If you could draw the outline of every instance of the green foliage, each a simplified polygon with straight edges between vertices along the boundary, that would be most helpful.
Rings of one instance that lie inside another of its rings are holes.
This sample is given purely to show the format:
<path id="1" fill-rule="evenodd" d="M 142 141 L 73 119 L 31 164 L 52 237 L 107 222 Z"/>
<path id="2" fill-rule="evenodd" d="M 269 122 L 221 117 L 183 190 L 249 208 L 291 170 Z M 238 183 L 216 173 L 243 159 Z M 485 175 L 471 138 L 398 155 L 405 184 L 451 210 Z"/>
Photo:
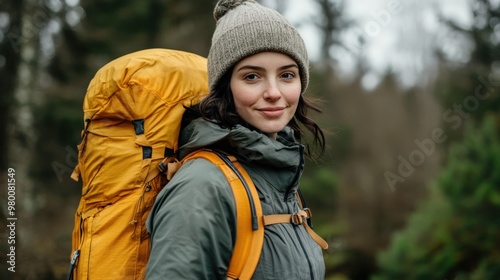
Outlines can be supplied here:
<path id="1" fill-rule="evenodd" d="M 395 235 L 389 249 L 379 255 L 380 272 L 373 278 L 377 280 L 390 279 L 500 279 L 500 239 L 498 238 L 500 230 L 500 220 L 497 215 L 500 210 L 500 138 L 500 129 L 498 121 L 494 116 L 488 116 L 479 127 L 474 129 L 472 121 L 466 128 L 463 141 L 456 143 L 451 146 L 447 164 L 433 185 L 429 201 L 422 205 L 410 218 L 407 228 Z"/>
<path id="2" fill-rule="evenodd" d="M 496 124 L 493 117 L 489 117 L 483 124 L 480 131 L 476 131 L 470 127 L 468 128 L 467 135 L 461 145 L 455 145 L 450 148 L 450 158 L 448 161 L 448 166 L 443 172 L 437 183 L 439 184 L 442 190 L 454 204 L 455 211 L 461 215 L 468 215 L 473 209 L 478 217 L 493 218 L 493 216 L 488 216 L 492 210 L 500 208 L 500 192 L 497 188 L 500 184 L 500 146 Z"/>

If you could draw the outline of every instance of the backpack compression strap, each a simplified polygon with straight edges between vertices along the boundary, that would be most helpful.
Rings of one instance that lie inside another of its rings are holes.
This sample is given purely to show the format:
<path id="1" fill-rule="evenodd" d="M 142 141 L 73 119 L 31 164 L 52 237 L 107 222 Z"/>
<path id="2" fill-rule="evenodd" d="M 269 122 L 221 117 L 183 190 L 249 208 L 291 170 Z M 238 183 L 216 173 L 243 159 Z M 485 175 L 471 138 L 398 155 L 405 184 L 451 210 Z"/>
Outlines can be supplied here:
<path id="1" fill-rule="evenodd" d="M 249 175 L 237 160 L 233 156 L 229 156 L 218 151 L 204 149 L 196 151 L 192 153 L 182 160 L 182 163 L 195 158 L 204 158 L 219 167 L 227 179 L 231 187 L 235 200 L 237 220 L 236 240 L 229 266 L 227 274 L 228 279 L 251 279 L 259 260 L 263 244 L 264 232 L 264 227 L 262 218 L 262 211 L 257 191 Z"/>
<path id="2" fill-rule="evenodd" d="M 267 215 L 263 216 L 263 222 L 265 226 L 280 223 L 291 223 L 294 225 L 303 225 L 309 234 L 318 245 L 324 250 L 328 249 L 328 243 L 322 238 L 312 230 L 312 228 L 308 225 L 307 220 L 311 218 L 312 214 L 309 208 L 304 208 L 293 214 L 281 214 Z"/>

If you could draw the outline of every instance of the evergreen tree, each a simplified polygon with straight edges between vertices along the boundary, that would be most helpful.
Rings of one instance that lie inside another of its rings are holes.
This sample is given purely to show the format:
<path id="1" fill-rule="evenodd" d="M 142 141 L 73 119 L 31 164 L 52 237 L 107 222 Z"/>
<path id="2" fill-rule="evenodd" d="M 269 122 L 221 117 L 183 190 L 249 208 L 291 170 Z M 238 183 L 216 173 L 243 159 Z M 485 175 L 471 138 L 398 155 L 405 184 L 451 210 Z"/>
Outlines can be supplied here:
<path id="1" fill-rule="evenodd" d="M 500 155 L 500 120 L 492 114 L 485 118 L 480 127 L 476 128 L 471 124 L 467 126 L 463 140 L 451 145 L 447 164 L 433 185 L 431 199 L 420 207 L 411 217 L 406 228 L 394 237 L 391 247 L 379 256 L 380 271 L 374 279 L 380 280 L 389 279 L 499 279 L 500 275 L 500 220 L 497 215 L 500 210 Z"/>
<path id="2" fill-rule="evenodd" d="M 462 65 L 445 62 L 438 81 L 437 94 L 443 108 L 442 118 L 447 140 L 443 145 L 446 163 L 432 186 L 429 199 L 419 207 L 409 220 L 406 228 L 395 235 L 389 248 L 378 256 L 380 271 L 373 279 L 496 279 L 500 276 L 500 220 L 497 214 L 500 209 L 500 123 L 498 86 L 500 85 L 500 40 L 497 34 L 500 27 L 500 5 L 495 5 L 489 0 L 479 0 L 470 3 L 474 22 L 470 28 L 465 28 L 450 20 L 444 22 L 458 34 L 464 35 L 471 42 L 473 47 L 468 61 Z"/>

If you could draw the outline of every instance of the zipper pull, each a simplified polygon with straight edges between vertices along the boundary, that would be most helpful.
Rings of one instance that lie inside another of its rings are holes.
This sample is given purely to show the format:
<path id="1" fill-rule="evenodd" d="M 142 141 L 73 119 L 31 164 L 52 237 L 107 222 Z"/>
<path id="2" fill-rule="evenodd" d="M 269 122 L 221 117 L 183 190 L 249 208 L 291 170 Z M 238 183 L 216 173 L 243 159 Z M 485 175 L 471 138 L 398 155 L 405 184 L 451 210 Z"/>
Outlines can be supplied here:
<path id="1" fill-rule="evenodd" d="M 78 259 L 80 254 L 80 250 L 75 250 L 73 253 L 73 255 L 70 262 L 70 266 L 68 272 L 68 280 L 72 280 L 73 278 L 73 271 L 76 267 L 76 263 Z"/>

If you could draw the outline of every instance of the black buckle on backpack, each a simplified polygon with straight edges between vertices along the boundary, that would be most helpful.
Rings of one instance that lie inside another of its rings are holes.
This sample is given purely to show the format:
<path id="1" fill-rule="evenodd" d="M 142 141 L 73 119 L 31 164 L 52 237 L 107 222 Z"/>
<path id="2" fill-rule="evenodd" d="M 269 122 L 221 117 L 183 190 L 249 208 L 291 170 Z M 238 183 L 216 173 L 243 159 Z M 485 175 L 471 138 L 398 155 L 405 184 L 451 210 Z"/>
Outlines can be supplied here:
<path id="1" fill-rule="evenodd" d="M 158 164 L 158 168 L 163 174 L 166 170 L 167 172 L 167 167 L 165 166 L 164 161 L 163 161 Z"/>

